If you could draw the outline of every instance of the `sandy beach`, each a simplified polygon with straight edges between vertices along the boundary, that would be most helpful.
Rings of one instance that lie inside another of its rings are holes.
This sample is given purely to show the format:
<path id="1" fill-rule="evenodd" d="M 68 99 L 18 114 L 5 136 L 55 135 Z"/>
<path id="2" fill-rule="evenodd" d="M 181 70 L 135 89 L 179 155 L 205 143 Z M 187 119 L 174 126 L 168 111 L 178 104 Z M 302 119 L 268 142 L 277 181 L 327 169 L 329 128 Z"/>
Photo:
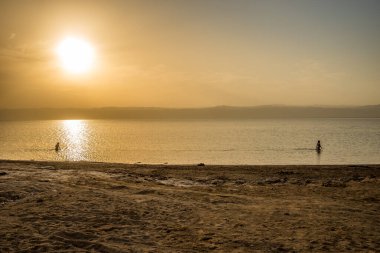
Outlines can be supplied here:
<path id="1" fill-rule="evenodd" d="M 222 166 L 117 164 L 79 162 L 0 161 L 0 252 L 307 252 L 311 251 L 320 252 L 377 252 L 380 248 L 380 165 L 310 166 Z"/>

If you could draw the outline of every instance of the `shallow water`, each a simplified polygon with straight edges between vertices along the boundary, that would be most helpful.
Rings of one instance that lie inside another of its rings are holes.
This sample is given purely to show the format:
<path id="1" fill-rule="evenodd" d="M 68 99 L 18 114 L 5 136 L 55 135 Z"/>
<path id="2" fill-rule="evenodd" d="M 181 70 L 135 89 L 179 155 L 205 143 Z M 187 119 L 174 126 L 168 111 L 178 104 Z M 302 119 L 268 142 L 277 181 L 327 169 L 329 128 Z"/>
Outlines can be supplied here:
<path id="1" fill-rule="evenodd" d="M 116 120 L 67 120 L 45 121 L 6 121 L 0 122 L 0 159 L 64 160 L 75 161 L 83 160 L 107 162 L 190 164 L 202 162 L 208 164 L 371 164 L 380 163 L 380 119 L 256 119 L 237 121 L 138 121 Z M 318 138 L 322 142 L 323 150 L 319 155 L 314 149 Z M 56 153 L 54 149 L 56 142 L 60 142 L 61 150 Z"/>

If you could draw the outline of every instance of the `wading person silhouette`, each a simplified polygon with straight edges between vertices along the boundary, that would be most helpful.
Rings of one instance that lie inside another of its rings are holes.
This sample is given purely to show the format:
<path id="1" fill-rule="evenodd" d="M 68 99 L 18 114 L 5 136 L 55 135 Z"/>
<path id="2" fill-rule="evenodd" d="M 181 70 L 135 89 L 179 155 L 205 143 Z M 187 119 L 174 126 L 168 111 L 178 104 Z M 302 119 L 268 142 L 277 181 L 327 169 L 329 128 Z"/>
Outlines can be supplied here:
<path id="1" fill-rule="evenodd" d="M 316 150 L 317 152 L 321 152 L 322 148 L 320 141 L 320 140 L 317 141 Z"/>
<path id="2" fill-rule="evenodd" d="M 55 150 L 56 152 L 60 150 L 60 144 L 58 141 L 55 146 Z"/>

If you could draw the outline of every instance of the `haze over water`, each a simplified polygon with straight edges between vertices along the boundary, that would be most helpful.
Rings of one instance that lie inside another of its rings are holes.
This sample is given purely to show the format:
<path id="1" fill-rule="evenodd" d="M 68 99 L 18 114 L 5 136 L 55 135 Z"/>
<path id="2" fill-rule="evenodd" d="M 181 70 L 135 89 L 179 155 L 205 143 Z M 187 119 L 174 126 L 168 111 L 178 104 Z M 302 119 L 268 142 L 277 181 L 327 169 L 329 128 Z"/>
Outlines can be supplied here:
<path id="1" fill-rule="evenodd" d="M 116 162 L 134 163 L 138 162 L 152 164 L 168 163 L 173 164 L 193 164 L 202 162 L 208 164 L 363 164 L 380 163 L 380 119 L 256 119 L 228 121 L 217 120 L 151 121 L 106 120 L 65 120 L 43 121 L 6 121 L 0 122 L 0 159 L 79 161 Z M 315 147 L 317 140 L 321 140 L 323 148 L 322 154 L 317 154 Z M 61 146 L 60 152 L 55 152 L 54 146 L 59 141 Z"/>
<path id="2" fill-rule="evenodd" d="M 202 162 L 208 164 L 325 164 L 380 163 L 379 119 L 347 119 L 352 118 L 380 118 L 379 68 L 380 14 L 380 0 L 285 1 L 281 0 L 250 1 L 238 0 L 178 1 L 117 0 L 101 1 L 53 1 L 1 0 L 0 8 L 0 158 L 73 161 L 82 160 L 111 162 L 192 164 Z M 318 139 L 322 141 L 323 152 L 318 156 L 314 149 Z M 62 149 L 57 154 L 53 148 L 58 141 Z M 96 119 L 100 120 L 63 121 L 59 119 Z M 316 118 L 293 120 L 289 118 Z"/>

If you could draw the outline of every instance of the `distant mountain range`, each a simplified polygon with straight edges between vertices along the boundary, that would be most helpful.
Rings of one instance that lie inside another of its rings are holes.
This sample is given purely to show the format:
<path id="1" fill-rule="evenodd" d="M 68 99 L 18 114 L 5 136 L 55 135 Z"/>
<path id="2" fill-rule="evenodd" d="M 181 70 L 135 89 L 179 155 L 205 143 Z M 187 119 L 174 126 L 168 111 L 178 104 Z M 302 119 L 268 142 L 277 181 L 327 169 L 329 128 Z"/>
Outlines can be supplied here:
<path id="1" fill-rule="evenodd" d="M 162 119 L 242 119 L 265 118 L 380 118 L 380 105 L 336 107 L 320 106 L 279 106 L 269 105 L 267 106 L 242 107 L 222 106 L 202 108 L 165 108 L 143 107 L 129 107 L 125 108 L 121 107 L 89 108 L 90 109 L 76 108 L 50 108 L 28 109 L 0 109 L 0 120 L 40 120 L 63 119 L 134 119 L 132 120 L 147 119 L 157 120 Z"/>

